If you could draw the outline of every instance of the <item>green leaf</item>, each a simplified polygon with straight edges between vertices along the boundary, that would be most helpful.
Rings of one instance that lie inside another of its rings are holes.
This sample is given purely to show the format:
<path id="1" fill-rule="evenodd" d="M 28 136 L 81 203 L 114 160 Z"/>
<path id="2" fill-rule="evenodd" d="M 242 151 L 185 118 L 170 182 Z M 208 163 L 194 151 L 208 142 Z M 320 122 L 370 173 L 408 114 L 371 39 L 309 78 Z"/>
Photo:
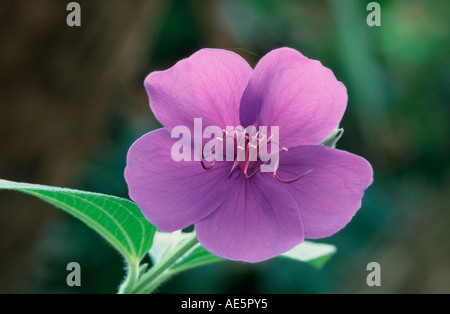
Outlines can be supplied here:
<path id="1" fill-rule="evenodd" d="M 176 250 L 192 237 L 193 233 L 184 233 L 180 231 L 168 233 L 157 231 L 154 239 L 154 243 L 149 253 L 154 265 L 158 263 L 174 250 Z M 194 247 L 181 257 L 168 269 L 168 273 L 172 275 L 188 269 L 225 260 L 207 251 L 198 242 Z"/>
<path id="2" fill-rule="evenodd" d="M 227 261 L 209 252 L 198 243 L 183 259 L 179 261 L 172 267 L 171 272 L 176 273 L 200 266 L 214 263 L 222 261 Z"/>
<path id="3" fill-rule="evenodd" d="M 335 246 L 327 244 L 309 242 L 305 240 L 303 243 L 291 250 L 280 256 L 278 256 L 308 263 L 315 267 L 320 268 L 327 262 L 336 251 Z M 199 244 L 198 244 L 190 250 L 176 261 L 168 270 L 168 276 L 196 267 L 226 260 L 219 257 L 209 252 Z M 183 233 L 180 231 L 172 233 L 165 233 L 157 231 L 155 237 L 154 244 L 150 251 L 150 255 L 154 264 L 160 262 L 169 253 L 184 244 L 192 235 L 192 233 Z"/>
<path id="4" fill-rule="evenodd" d="M 338 142 L 342 136 L 344 131 L 344 129 L 340 128 L 336 128 L 330 136 L 321 143 L 321 145 L 326 146 L 331 148 L 335 148 Z"/>
<path id="5" fill-rule="evenodd" d="M 336 252 L 336 247 L 332 245 L 328 244 L 320 243 L 314 243 L 309 241 L 305 241 L 293 249 L 287 252 L 280 256 L 281 257 L 287 258 L 303 262 L 307 262 L 317 268 L 321 268 Z"/>
<path id="6" fill-rule="evenodd" d="M 69 213 L 82 221 L 96 231 L 124 256 L 131 263 L 135 263 L 142 258 L 152 245 L 156 229 L 142 214 L 137 205 L 131 201 L 113 196 L 70 189 L 23 183 L 14 182 L 0 179 L 0 190 L 13 190 L 22 192 L 39 198 Z"/>

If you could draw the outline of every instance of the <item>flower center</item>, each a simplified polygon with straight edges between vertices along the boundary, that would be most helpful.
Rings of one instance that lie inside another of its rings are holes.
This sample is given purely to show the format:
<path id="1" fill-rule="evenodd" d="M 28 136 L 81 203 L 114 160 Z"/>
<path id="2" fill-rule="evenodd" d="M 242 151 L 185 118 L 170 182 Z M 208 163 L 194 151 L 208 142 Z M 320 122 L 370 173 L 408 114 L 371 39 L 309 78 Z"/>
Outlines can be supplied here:
<path id="1" fill-rule="evenodd" d="M 226 138 L 232 137 L 234 140 L 235 150 L 234 157 L 234 161 L 228 177 L 230 179 L 234 173 L 239 172 L 247 181 L 254 177 L 257 173 L 261 171 L 262 166 L 266 165 L 268 161 L 263 161 L 258 153 L 258 148 L 261 153 L 261 150 L 266 148 L 268 145 L 273 143 L 273 136 L 269 136 L 266 140 L 266 135 L 259 136 L 259 132 L 252 136 L 245 134 L 245 131 L 235 129 L 232 135 L 224 129 L 223 132 Z M 273 178 L 278 182 L 287 184 L 296 182 L 314 170 L 312 169 L 297 177 L 289 179 L 280 178 L 277 174 L 279 156 L 283 153 L 289 152 L 287 148 L 283 147 L 275 153 L 277 165 L 273 171 Z M 208 167 L 205 162 L 205 156 L 202 156 L 201 164 L 204 170 L 211 170 L 215 164 L 216 160 L 214 160 Z M 276 147 L 278 147 L 278 143 L 274 143 Z M 214 150 L 210 153 L 214 154 Z"/>

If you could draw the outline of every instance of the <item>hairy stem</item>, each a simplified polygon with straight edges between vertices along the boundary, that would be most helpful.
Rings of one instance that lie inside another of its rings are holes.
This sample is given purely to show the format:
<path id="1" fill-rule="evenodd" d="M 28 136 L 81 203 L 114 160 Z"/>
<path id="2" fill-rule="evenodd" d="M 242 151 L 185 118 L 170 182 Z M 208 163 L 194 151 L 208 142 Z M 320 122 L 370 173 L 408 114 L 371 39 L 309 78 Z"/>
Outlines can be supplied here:
<path id="1" fill-rule="evenodd" d="M 128 264 L 127 276 L 125 280 L 121 285 L 118 292 L 120 294 L 126 294 L 131 293 L 131 292 L 135 285 L 139 277 L 139 260 L 127 260 Z"/>
<path id="2" fill-rule="evenodd" d="M 193 234 L 187 239 L 178 247 L 173 251 L 168 253 L 160 262 L 155 265 L 147 272 L 140 277 L 135 284 L 134 283 L 126 293 L 147 294 L 151 292 L 156 288 L 163 282 L 170 277 L 169 271 L 170 267 L 174 265 L 178 260 L 198 243 L 197 237 L 195 233 L 191 233 Z"/>

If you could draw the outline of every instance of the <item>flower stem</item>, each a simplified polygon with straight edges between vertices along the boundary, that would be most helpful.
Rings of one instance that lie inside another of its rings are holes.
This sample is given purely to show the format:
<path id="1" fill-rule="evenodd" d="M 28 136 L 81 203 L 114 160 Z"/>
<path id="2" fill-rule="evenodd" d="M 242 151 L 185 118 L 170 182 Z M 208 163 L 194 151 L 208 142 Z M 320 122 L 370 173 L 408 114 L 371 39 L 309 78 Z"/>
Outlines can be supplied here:
<path id="1" fill-rule="evenodd" d="M 168 270 L 178 261 L 178 259 L 195 246 L 198 242 L 195 232 L 193 232 L 190 238 L 186 239 L 182 245 L 177 248 L 172 252 L 168 252 L 170 253 L 158 263 L 151 268 L 147 273 L 143 274 L 127 293 L 147 294 L 151 292 L 156 288 L 164 281 L 169 278 Z"/>
<path id="2" fill-rule="evenodd" d="M 132 290 L 138 279 L 139 275 L 139 260 L 135 260 L 131 259 L 132 260 L 127 260 L 128 262 L 128 271 L 126 280 L 122 283 L 119 289 L 119 294 L 124 294 L 131 293 Z"/>

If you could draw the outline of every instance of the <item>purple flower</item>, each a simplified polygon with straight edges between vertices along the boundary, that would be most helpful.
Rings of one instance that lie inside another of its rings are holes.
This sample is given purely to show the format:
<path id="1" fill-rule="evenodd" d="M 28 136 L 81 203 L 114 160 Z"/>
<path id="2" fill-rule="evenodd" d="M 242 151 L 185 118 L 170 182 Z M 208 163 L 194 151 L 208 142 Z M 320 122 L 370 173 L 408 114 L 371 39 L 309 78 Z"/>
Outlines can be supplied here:
<path id="1" fill-rule="evenodd" d="M 225 259 L 258 262 L 277 256 L 300 244 L 305 238 L 316 239 L 330 236 L 342 229 L 351 219 L 360 207 L 364 191 L 372 182 L 372 168 L 365 159 L 347 152 L 318 145 L 337 128 L 346 108 L 347 94 L 345 86 L 337 80 L 332 72 L 317 61 L 309 59 L 293 49 L 280 48 L 265 55 L 253 70 L 243 58 L 233 52 L 216 49 L 203 49 L 165 71 L 151 73 L 145 81 L 152 111 L 165 128 L 145 134 L 132 145 L 128 153 L 125 174 L 130 196 L 139 206 L 146 217 L 162 231 L 171 232 L 194 224 L 199 241 L 207 250 Z M 192 127 L 194 118 L 202 118 L 204 126 L 279 126 L 279 145 L 288 149 L 280 155 L 279 167 L 275 174 L 255 171 L 250 177 L 242 162 L 238 164 L 229 161 L 217 162 L 211 170 L 205 171 L 200 162 L 190 161 L 175 162 L 171 156 L 171 148 L 176 139 L 171 138 L 171 129 L 180 125 Z M 236 171 L 236 165 L 240 170 L 230 178 L 230 172 Z"/>

